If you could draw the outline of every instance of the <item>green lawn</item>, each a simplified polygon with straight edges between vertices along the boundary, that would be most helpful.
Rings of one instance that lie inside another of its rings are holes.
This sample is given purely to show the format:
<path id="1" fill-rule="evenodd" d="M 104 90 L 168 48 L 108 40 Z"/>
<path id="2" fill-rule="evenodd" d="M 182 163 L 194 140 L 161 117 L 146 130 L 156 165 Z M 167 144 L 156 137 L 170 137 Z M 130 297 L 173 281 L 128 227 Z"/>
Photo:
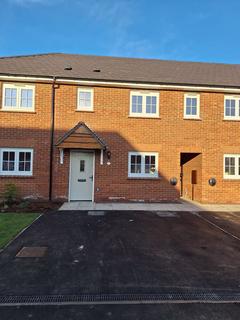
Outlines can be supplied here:
<path id="1" fill-rule="evenodd" d="M 0 213 L 0 249 L 2 248 L 12 239 L 23 229 L 33 222 L 39 215 L 40 214 L 34 213 Z"/>

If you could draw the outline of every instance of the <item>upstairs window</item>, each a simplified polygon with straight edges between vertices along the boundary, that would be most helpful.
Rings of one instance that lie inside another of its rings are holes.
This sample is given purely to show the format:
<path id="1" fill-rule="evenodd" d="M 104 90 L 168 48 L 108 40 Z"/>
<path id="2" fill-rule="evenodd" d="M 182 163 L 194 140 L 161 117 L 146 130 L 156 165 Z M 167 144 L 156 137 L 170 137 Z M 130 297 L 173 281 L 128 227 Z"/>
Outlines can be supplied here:
<path id="1" fill-rule="evenodd" d="M 35 87 L 30 85 L 10 84 L 4 84 L 3 87 L 3 92 L 2 109 L 10 111 L 10 110 L 15 111 L 33 111 L 34 109 L 34 97 Z"/>
<path id="2" fill-rule="evenodd" d="M 77 109 L 80 111 L 93 111 L 93 89 L 89 88 L 79 88 L 78 91 L 78 98 Z"/>
<path id="3" fill-rule="evenodd" d="M 159 117 L 159 93 L 157 92 L 140 92 L 132 91 L 130 95 L 130 116 L 143 117 Z"/>
<path id="4" fill-rule="evenodd" d="M 240 179 L 240 154 L 234 154 L 228 155 L 230 154 L 225 154 L 224 157 L 224 178 L 227 179 Z"/>
<path id="5" fill-rule="evenodd" d="M 185 94 L 184 97 L 184 118 L 189 119 L 193 119 L 197 118 L 197 120 L 200 116 L 200 98 L 199 94 Z"/>
<path id="6" fill-rule="evenodd" d="M 224 103 L 224 119 L 235 120 L 240 120 L 240 97 L 238 96 L 225 96 Z"/>
<path id="7" fill-rule="evenodd" d="M 31 176 L 32 174 L 32 170 L 33 150 L 31 149 L 24 149 L 16 148 L 12 149 L 8 148 L 3 148 L 5 149 L 0 149 L 0 174 L 3 175 L 25 176 Z"/>
<path id="8" fill-rule="evenodd" d="M 145 178 L 143 177 L 150 178 L 154 178 L 158 177 L 158 155 L 157 153 L 145 152 L 131 152 L 129 153 L 128 166 L 128 177 L 134 177 Z"/>

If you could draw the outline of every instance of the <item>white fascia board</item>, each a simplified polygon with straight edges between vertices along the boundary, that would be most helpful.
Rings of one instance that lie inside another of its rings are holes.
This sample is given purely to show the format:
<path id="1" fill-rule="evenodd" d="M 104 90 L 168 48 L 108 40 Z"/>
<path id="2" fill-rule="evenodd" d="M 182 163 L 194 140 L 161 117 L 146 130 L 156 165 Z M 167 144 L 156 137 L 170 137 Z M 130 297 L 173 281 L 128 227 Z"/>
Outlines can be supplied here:
<path id="1" fill-rule="evenodd" d="M 177 85 L 157 84 L 145 83 L 127 82 L 107 81 L 95 80 L 67 79 L 59 77 L 60 78 L 56 77 L 55 83 L 72 84 L 90 86 L 104 86 L 132 88 L 144 89 L 167 90 L 177 90 L 190 91 L 194 91 L 203 92 L 201 91 L 217 92 L 240 93 L 240 88 L 222 87 L 201 86 L 187 85 Z M 0 75 L 0 80 L 11 81 L 39 82 L 48 82 L 48 83 L 53 81 L 53 77 L 20 76 Z"/>

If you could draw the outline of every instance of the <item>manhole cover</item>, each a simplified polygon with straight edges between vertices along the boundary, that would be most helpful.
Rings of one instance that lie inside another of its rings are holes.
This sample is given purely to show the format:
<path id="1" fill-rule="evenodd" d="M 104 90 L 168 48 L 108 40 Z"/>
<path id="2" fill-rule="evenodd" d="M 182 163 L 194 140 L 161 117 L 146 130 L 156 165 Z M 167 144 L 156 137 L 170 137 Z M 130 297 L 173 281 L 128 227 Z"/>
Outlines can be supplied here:
<path id="1" fill-rule="evenodd" d="M 104 216 L 105 214 L 105 212 L 103 211 L 98 211 L 94 210 L 96 211 L 88 211 L 88 215 L 91 216 Z"/>
<path id="2" fill-rule="evenodd" d="M 176 212 L 168 211 L 157 211 L 156 214 L 160 217 L 178 217 L 178 214 Z"/>
<path id="3" fill-rule="evenodd" d="M 21 258 L 40 258 L 45 256 L 47 251 L 47 247 L 24 247 L 17 253 L 16 257 Z"/>

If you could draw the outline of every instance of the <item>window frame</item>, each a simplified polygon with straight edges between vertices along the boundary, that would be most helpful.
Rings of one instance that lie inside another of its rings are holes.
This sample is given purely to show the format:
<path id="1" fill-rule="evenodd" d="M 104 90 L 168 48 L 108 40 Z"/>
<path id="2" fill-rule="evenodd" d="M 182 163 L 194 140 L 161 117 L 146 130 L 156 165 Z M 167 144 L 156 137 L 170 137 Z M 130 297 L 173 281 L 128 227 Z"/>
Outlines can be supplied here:
<path id="1" fill-rule="evenodd" d="M 33 174 L 33 156 L 34 150 L 31 148 L 0 148 L 0 176 L 32 176 Z M 13 171 L 6 171 L 2 170 L 3 158 L 3 153 L 5 152 L 14 152 L 15 154 L 15 158 L 14 162 L 15 166 L 15 170 Z M 31 153 L 30 170 L 31 171 L 19 171 L 18 164 L 19 166 L 19 156 L 20 152 L 29 152 Z"/>
<path id="2" fill-rule="evenodd" d="M 224 95 L 224 120 L 227 120 L 240 121 L 240 96 L 232 95 Z M 226 100 L 235 100 L 235 116 L 227 116 L 226 113 Z"/>
<path id="3" fill-rule="evenodd" d="M 85 88 L 79 87 L 77 91 L 77 111 L 90 111 L 90 112 L 94 110 L 94 90 L 93 88 L 89 88 L 83 87 Z M 84 107 L 80 106 L 80 92 L 84 92 L 91 93 L 91 106 L 89 107 Z"/>
<path id="4" fill-rule="evenodd" d="M 184 96 L 184 119 L 200 119 L 200 94 L 196 93 L 185 93 Z M 196 105 L 197 110 L 197 114 L 195 115 L 189 115 L 186 113 L 187 107 L 187 98 L 196 98 L 197 100 L 197 107 Z"/>
<path id="5" fill-rule="evenodd" d="M 160 95 L 159 92 L 155 91 L 131 91 L 130 94 L 130 105 L 129 116 L 132 117 L 155 118 L 159 118 L 160 115 L 159 106 Z M 132 97 L 134 96 L 141 96 L 142 98 L 142 113 L 132 112 Z M 156 113 L 147 113 L 146 110 L 146 105 L 147 107 L 146 101 L 148 96 L 152 96 L 156 97 Z"/>
<path id="6" fill-rule="evenodd" d="M 238 174 L 239 172 L 240 158 L 240 154 L 224 154 L 223 159 L 223 175 L 224 179 L 229 180 L 240 180 L 240 174 Z M 235 175 L 226 175 L 225 172 L 225 159 L 227 158 L 235 158 Z"/>
<path id="7" fill-rule="evenodd" d="M 155 179 L 159 178 L 158 167 L 158 160 L 159 156 L 158 152 L 140 152 L 130 151 L 132 152 L 128 152 L 128 178 L 146 178 Z M 145 161 L 142 160 L 145 159 L 145 156 L 155 156 L 155 165 L 156 169 L 154 174 L 149 173 L 142 173 L 143 168 L 145 172 Z M 131 173 L 131 156 L 138 156 L 140 155 L 141 157 L 141 173 Z"/>
<path id="8" fill-rule="evenodd" d="M 4 111 L 30 112 L 34 112 L 35 110 L 35 85 L 23 84 L 16 84 L 4 83 L 2 89 L 2 108 L 0 108 Z M 5 106 L 5 90 L 8 89 L 15 89 L 17 90 L 16 101 L 16 106 Z M 24 89 L 32 90 L 32 107 L 21 107 L 21 91 Z"/>

